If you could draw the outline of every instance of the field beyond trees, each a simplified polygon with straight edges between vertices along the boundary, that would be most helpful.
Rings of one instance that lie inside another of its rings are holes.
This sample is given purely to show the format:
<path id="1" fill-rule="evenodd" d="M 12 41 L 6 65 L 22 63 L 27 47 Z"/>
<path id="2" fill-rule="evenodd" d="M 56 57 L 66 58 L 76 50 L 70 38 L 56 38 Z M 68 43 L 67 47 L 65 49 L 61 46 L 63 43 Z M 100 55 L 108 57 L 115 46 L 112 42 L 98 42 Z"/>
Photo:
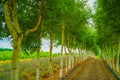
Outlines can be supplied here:
<path id="1" fill-rule="evenodd" d="M 37 61 L 34 57 L 33 59 L 29 58 L 31 59 L 20 59 L 20 61 L 19 66 L 20 66 L 19 70 L 20 70 L 19 74 L 20 74 L 19 76 L 20 80 L 35 80 L 36 76 L 35 78 L 36 72 L 36 65 Z M 40 59 L 40 69 L 39 67 L 40 71 L 40 76 L 42 80 L 50 80 L 50 74 L 49 76 L 50 71 L 49 66 L 49 57 L 44 57 Z M 10 76 L 11 70 L 11 65 L 10 61 L 6 60 L 8 61 L 0 61 L 0 79 L 3 80 L 11 80 Z M 58 80 L 59 78 L 59 73 L 60 65 L 59 67 L 60 59 L 59 57 L 54 57 L 53 60 L 53 73 L 54 73 L 53 75 L 55 80 Z M 65 61 L 64 63 L 64 68 L 65 66 Z"/>
<path id="2" fill-rule="evenodd" d="M 9 60 L 13 59 L 12 58 L 12 54 L 13 50 L 12 49 L 8 49 L 0 48 L 0 61 Z M 37 54 L 37 52 L 30 52 L 32 53 L 28 52 L 30 53 L 21 52 L 19 56 L 19 59 L 29 59 L 36 58 Z M 40 54 L 40 58 L 47 57 L 51 56 L 50 55 L 50 53 L 48 52 L 41 52 Z M 61 53 L 53 53 L 53 57 L 58 57 L 60 54 Z"/>

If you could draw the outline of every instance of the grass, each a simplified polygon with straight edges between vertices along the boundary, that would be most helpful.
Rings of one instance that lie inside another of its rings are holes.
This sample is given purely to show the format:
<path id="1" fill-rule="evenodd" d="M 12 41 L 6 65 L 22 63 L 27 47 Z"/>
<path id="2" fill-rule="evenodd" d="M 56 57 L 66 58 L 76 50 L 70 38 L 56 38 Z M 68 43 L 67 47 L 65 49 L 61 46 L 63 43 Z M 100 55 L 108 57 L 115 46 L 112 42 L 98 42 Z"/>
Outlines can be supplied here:
<path id="1" fill-rule="evenodd" d="M 5 51 L 0 51 L 0 61 L 9 60 L 13 59 L 12 58 L 12 51 L 4 50 Z M 32 58 L 36 58 L 37 55 L 36 52 L 27 54 L 26 53 L 22 53 L 22 51 L 19 56 L 20 59 Z M 48 52 L 41 52 L 40 55 L 40 57 L 49 57 L 50 53 Z M 54 52 L 53 57 L 55 57 L 59 56 L 59 53 L 55 53 Z"/>
<path id="2" fill-rule="evenodd" d="M 35 80 L 36 70 L 36 59 L 35 58 L 33 59 L 28 59 L 30 60 L 25 59 L 24 61 L 20 61 L 19 66 L 19 76 L 20 80 Z M 43 80 L 46 78 L 49 78 L 50 77 L 49 72 L 50 74 L 49 65 L 49 58 L 47 57 L 43 58 L 41 58 L 40 61 L 40 69 L 39 67 L 40 71 L 40 76 L 42 79 Z M 9 80 L 10 78 L 10 74 L 11 64 L 9 63 L 2 63 L 4 64 L 0 64 L 0 80 L 2 79 L 3 80 Z M 55 75 L 54 73 L 54 78 L 57 77 L 58 79 L 59 75 L 58 73 L 59 73 L 60 66 L 59 68 L 60 64 L 60 58 L 58 57 L 54 57 L 53 60 L 53 68 Z M 65 66 L 65 62 L 64 62 L 64 66 Z M 64 61 L 65 61 L 66 60 L 62 60 Z"/>
<path id="3" fill-rule="evenodd" d="M 19 74 L 20 74 L 19 76 L 20 80 L 35 80 L 36 70 L 36 59 L 35 59 L 37 55 L 36 52 L 29 54 L 23 53 L 21 52 L 19 56 L 20 60 L 19 67 L 19 72 L 20 70 Z M 11 67 L 11 63 L 10 62 L 12 58 L 12 50 L 0 50 L 0 80 L 10 80 Z M 41 52 L 40 55 L 40 59 L 41 57 L 40 62 L 40 76 L 43 78 L 49 77 L 49 71 L 50 73 L 49 66 L 49 57 L 50 53 L 48 52 Z M 54 53 L 53 56 L 53 69 L 54 71 L 59 70 L 59 66 L 60 60 L 58 56 L 59 56 L 59 53 Z"/>

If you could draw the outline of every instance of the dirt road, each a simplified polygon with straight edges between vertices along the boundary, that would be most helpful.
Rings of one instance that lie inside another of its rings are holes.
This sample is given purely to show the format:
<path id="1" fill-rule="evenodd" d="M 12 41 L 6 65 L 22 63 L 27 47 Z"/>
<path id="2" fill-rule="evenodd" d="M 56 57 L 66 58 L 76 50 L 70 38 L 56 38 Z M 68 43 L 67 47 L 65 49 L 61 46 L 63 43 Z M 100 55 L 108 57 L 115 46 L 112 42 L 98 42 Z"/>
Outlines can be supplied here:
<path id="1" fill-rule="evenodd" d="M 66 80 L 117 80 L 113 75 L 110 71 L 109 73 L 109 71 L 101 60 L 98 60 L 96 59 L 91 58 L 87 60 L 78 65 L 78 67 L 68 76 L 63 79 Z"/>

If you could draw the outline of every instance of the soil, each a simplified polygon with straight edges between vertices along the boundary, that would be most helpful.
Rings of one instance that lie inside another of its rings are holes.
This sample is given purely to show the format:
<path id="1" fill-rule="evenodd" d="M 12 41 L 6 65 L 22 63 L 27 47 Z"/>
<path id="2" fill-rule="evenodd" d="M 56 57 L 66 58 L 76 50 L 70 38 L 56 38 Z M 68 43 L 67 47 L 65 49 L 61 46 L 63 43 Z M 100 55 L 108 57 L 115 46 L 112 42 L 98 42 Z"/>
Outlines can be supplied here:
<path id="1" fill-rule="evenodd" d="M 80 64 L 78 66 L 70 75 L 66 76 L 63 80 L 117 80 L 114 76 L 107 68 L 103 62 L 104 61 L 92 58 L 90 58 Z"/>

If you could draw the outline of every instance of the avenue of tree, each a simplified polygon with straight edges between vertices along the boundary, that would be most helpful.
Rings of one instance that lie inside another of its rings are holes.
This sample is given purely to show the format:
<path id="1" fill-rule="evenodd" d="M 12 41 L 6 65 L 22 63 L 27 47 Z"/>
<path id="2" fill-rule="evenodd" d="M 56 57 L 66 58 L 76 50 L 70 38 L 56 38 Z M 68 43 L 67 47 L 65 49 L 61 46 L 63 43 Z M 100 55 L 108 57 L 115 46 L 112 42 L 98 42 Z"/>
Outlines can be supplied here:
<path id="1" fill-rule="evenodd" d="M 74 65 L 75 61 L 79 62 L 85 59 L 89 55 L 95 55 L 95 56 L 100 58 L 106 60 L 110 66 L 118 72 L 120 72 L 120 22 L 120 18 L 119 13 L 120 15 L 120 9 L 119 0 L 96 0 L 95 5 L 95 12 L 93 13 L 87 4 L 87 0 L 0 0 L 0 39 L 4 38 L 8 38 L 10 40 L 13 47 L 13 51 L 11 71 L 11 80 L 19 80 L 19 55 L 21 51 L 25 51 L 26 53 L 33 52 L 37 52 L 37 57 L 36 76 L 36 80 L 40 80 L 40 72 L 39 68 L 40 64 L 40 57 L 42 38 L 46 38 L 50 40 L 50 54 L 49 67 L 51 71 L 50 73 L 51 77 L 51 80 L 53 80 L 52 51 L 54 45 L 59 46 L 61 46 L 60 61 L 60 80 L 63 76 L 63 56 L 66 56 L 66 72 L 72 68 L 74 67 Z M 89 20 L 92 19 L 93 21 L 92 25 L 90 25 Z"/>

